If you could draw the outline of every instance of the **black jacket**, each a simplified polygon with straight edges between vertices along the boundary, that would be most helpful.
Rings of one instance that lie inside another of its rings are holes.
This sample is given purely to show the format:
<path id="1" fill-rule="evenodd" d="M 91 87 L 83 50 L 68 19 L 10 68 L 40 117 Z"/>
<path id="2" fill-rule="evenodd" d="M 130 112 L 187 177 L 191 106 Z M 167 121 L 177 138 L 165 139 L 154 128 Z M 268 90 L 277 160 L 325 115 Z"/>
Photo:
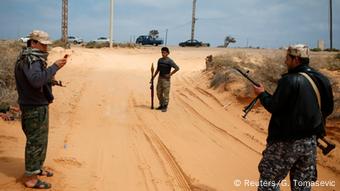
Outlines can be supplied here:
<path id="1" fill-rule="evenodd" d="M 321 136 L 325 136 L 324 122 L 326 117 L 332 113 L 333 109 L 333 98 L 331 86 L 329 80 L 324 76 L 307 65 L 300 65 L 297 67 L 288 71 L 288 73 L 284 74 L 278 83 L 278 86 L 273 95 L 266 92 L 259 95 L 260 99 L 263 106 L 272 114 L 269 125 L 267 141 L 268 143 L 273 142 L 298 139 L 314 135 Z M 317 85 L 321 95 L 321 111 L 315 93 L 309 81 L 303 76 L 299 72 L 307 73 Z"/>
<path id="2" fill-rule="evenodd" d="M 17 62 L 15 69 L 16 86 L 18 94 L 18 101 L 21 106 L 38 106 L 47 105 L 53 101 L 53 97 L 52 90 L 50 82 L 52 78 L 56 73 L 58 69 L 58 65 L 54 64 L 46 69 L 42 60 L 38 60 L 31 63 L 32 64 L 25 63 L 21 65 Z"/>

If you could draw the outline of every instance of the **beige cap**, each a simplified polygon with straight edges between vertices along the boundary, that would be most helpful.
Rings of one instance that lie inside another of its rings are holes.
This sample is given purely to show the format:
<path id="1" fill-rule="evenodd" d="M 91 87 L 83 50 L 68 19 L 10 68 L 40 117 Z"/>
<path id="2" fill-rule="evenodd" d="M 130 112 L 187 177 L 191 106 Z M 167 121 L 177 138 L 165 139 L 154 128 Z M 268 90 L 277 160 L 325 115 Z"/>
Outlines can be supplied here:
<path id="1" fill-rule="evenodd" d="M 41 43 L 42 44 L 48 45 L 53 43 L 52 42 L 49 38 L 49 37 L 48 33 L 43 31 L 37 30 L 33 30 L 30 34 L 29 36 L 30 40 L 35 40 Z"/>
<path id="2" fill-rule="evenodd" d="M 290 55 L 299 57 L 304 58 L 309 58 L 309 49 L 307 45 L 301 44 L 297 44 L 295 45 L 290 45 L 288 48 L 287 53 Z"/>

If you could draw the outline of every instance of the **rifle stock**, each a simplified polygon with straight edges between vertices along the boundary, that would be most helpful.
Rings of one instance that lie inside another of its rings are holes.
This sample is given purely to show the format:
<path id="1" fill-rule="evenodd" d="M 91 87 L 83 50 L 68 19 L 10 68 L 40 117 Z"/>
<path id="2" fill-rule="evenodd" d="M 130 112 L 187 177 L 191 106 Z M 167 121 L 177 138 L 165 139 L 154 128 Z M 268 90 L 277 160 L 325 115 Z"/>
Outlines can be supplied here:
<path id="1" fill-rule="evenodd" d="M 324 137 L 318 137 L 317 141 L 317 145 L 322 151 L 323 155 L 325 155 L 325 156 L 329 153 L 334 149 L 335 149 L 336 145 L 328 140 Z M 325 146 L 323 145 L 319 140 L 320 140 L 325 144 L 327 145 Z"/>

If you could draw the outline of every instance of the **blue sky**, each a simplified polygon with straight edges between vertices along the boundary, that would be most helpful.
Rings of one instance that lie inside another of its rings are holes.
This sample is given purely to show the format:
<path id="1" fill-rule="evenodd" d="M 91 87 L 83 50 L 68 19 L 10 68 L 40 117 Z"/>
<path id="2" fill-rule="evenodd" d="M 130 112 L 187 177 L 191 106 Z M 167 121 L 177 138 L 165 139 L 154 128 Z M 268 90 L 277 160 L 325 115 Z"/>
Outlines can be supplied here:
<path id="1" fill-rule="evenodd" d="M 236 38 L 237 42 L 232 46 L 257 46 L 269 48 L 275 48 L 294 43 L 306 43 L 315 48 L 318 39 L 324 39 L 327 48 L 329 44 L 329 0 L 237 0 L 233 1 L 225 0 L 197 0 L 197 9 L 196 38 L 201 41 L 208 42 L 215 46 L 223 44 L 225 36 L 230 35 Z M 165 38 L 165 30 L 168 29 L 168 44 L 175 45 L 190 38 L 191 26 L 192 0 L 115 0 L 114 40 L 120 42 L 128 42 L 139 35 L 146 34 L 152 29 L 158 29 L 161 37 Z M 0 39 L 16 39 L 27 34 L 34 29 L 41 29 L 47 31 L 54 40 L 61 37 L 61 0 L 0 0 Z M 69 0 L 69 34 L 79 36 L 86 40 L 92 40 L 100 36 L 108 36 L 109 0 Z M 340 49 L 340 1 L 333 0 L 333 47 Z"/>

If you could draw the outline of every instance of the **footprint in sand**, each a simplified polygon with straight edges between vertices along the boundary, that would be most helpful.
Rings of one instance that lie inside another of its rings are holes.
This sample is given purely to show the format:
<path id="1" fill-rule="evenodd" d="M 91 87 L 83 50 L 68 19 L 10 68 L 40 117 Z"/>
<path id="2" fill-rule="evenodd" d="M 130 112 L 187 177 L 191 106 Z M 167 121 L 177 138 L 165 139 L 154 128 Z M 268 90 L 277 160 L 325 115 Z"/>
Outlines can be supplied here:
<path id="1" fill-rule="evenodd" d="M 9 136 L 0 135 L 0 140 L 4 140 L 16 142 L 19 140 L 15 137 Z"/>
<path id="2" fill-rule="evenodd" d="M 81 167 L 82 165 L 83 164 L 78 161 L 77 160 L 76 158 L 72 157 L 61 157 L 63 158 L 54 159 L 55 162 L 64 166 L 68 166 Z"/>

